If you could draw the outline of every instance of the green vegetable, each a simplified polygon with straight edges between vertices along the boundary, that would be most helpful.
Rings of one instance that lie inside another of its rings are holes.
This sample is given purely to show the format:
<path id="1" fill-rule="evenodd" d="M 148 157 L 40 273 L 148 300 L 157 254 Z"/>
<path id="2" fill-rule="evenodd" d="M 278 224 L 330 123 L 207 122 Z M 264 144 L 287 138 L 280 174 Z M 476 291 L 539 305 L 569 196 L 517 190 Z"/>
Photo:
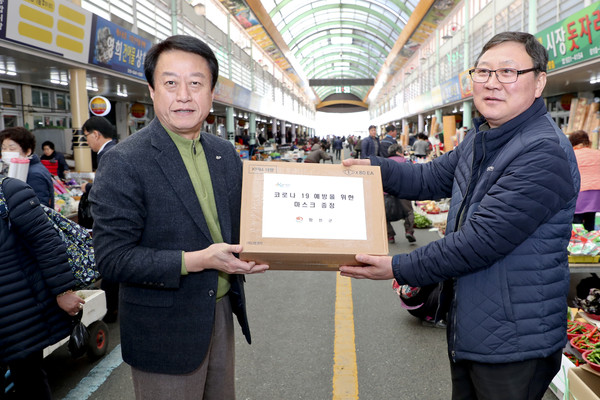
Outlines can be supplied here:
<path id="1" fill-rule="evenodd" d="M 432 226 L 432 222 L 426 217 L 420 214 L 416 213 L 415 212 L 414 223 L 416 228 L 427 228 Z"/>

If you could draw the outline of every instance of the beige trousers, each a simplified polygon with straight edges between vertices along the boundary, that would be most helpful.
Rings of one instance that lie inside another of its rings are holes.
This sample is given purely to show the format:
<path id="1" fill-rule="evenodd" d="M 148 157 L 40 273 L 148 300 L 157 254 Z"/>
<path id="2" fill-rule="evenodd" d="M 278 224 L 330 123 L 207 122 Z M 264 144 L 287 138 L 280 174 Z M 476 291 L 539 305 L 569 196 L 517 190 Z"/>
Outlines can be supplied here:
<path id="1" fill-rule="evenodd" d="M 141 400 L 235 400 L 234 374 L 235 370 L 235 348 L 232 311 L 229 296 L 225 296 L 216 304 L 214 328 L 209 348 L 206 356 L 199 368 L 189 374 L 179 375 L 160 374 L 145 372 L 132 367 L 132 375 L 136 399 Z"/>

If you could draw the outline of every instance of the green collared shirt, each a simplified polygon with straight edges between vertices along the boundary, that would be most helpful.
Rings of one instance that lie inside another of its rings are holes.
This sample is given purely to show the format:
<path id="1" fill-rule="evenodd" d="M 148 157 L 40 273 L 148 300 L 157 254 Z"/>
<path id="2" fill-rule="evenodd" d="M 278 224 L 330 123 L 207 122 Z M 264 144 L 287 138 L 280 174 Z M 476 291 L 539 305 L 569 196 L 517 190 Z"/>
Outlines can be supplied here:
<path id="1" fill-rule="evenodd" d="M 214 244 L 223 242 L 211 178 L 207 163 L 206 157 L 200 139 L 200 133 L 196 139 L 190 140 L 182 137 L 164 128 L 167 132 L 177 147 L 193 185 Z M 227 294 L 230 288 L 229 274 L 219 271 L 218 280 L 217 301 Z M 185 264 L 184 257 L 184 252 L 182 252 L 182 275 L 188 274 Z"/>

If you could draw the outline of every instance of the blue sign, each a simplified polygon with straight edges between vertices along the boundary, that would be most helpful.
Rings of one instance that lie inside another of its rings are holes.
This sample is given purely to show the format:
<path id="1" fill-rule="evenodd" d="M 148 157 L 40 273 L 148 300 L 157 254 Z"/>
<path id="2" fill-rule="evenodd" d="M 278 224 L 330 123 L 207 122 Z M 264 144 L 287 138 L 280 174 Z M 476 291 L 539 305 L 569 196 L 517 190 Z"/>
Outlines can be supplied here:
<path id="1" fill-rule="evenodd" d="M 457 76 L 441 84 L 442 98 L 443 104 L 445 104 L 456 101 L 461 100 L 461 93 L 459 80 L 458 76 Z"/>
<path id="2" fill-rule="evenodd" d="M 139 78 L 144 79 L 143 67 L 144 63 L 145 55 L 152 45 L 151 41 L 141 37 L 115 24 L 94 14 L 91 42 L 89 53 L 89 63 L 101 66 L 118 72 L 127 74 Z"/>

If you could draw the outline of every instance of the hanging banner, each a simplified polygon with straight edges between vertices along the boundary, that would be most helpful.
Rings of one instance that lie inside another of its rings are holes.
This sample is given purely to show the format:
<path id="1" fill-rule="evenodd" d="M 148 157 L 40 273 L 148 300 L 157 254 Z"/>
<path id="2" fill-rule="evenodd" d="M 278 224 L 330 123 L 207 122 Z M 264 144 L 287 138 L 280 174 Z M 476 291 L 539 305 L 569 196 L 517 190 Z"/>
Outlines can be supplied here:
<path id="1" fill-rule="evenodd" d="M 597 2 L 592 5 L 576 13 L 540 32 L 535 35 L 548 51 L 549 59 L 547 70 L 549 72 L 556 69 L 562 68 L 594 58 L 598 57 L 600 53 L 600 2 Z"/>
<path id="2" fill-rule="evenodd" d="M 104 67 L 139 78 L 144 79 L 144 75 L 143 66 L 146 53 L 152 45 L 151 41 L 134 34 L 113 23 L 98 16 L 94 15 L 92 26 L 92 41 L 89 52 L 89 63 Z"/>

